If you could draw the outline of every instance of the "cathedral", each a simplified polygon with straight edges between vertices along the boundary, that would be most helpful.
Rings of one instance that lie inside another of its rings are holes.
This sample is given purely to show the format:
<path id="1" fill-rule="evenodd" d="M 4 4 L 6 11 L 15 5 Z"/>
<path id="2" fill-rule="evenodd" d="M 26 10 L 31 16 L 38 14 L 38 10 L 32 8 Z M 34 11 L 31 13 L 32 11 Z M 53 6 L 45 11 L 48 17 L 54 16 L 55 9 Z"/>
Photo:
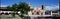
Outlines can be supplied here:
<path id="1" fill-rule="evenodd" d="M 45 5 L 44 3 L 41 7 L 41 8 L 36 6 L 36 7 L 33 8 L 33 10 L 28 12 L 28 15 L 45 15 L 46 7 L 45 9 Z M 29 6 L 32 6 L 30 4 L 29 2 Z"/>
<path id="2" fill-rule="evenodd" d="M 48 12 L 52 14 L 48 15 L 49 14 L 46 15 L 46 8 L 44 2 L 41 6 L 41 7 L 36 6 L 36 7 L 33 8 L 33 10 L 31 10 L 28 12 L 28 16 L 34 16 L 32 15 L 36 16 L 40 15 L 39 16 L 53 16 L 53 13 L 55 15 L 59 15 L 59 11 L 57 12 L 56 13 L 51 11 L 52 12 Z M 28 6 L 31 7 L 30 2 Z"/>

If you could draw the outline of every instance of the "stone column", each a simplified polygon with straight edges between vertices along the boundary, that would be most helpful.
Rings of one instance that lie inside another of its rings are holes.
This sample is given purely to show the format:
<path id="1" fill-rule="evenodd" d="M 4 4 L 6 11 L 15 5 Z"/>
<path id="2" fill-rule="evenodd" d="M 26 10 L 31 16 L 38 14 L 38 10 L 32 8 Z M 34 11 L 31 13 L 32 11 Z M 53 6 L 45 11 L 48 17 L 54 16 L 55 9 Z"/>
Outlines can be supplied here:
<path id="1" fill-rule="evenodd" d="M 51 12 L 51 17 L 52 15 L 52 10 Z"/>
<path id="2" fill-rule="evenodd" d="M 41 15 L 41 12 L 39 12 L 39 15 Z"/>
<path id="3" fill-rule="evenodd" d="M 44 9 L 43 15 L 45 15 L 45 11 Z"/>
<path id="4" fill-rule="evenodd" d="M 36 15 L 36 12 L 34 12 L 34 15 Z"/>
<path id="5" fill-rule="evenodd" d="M 59 16 L 59 12 L 58 10 L 58 14 Z"/>

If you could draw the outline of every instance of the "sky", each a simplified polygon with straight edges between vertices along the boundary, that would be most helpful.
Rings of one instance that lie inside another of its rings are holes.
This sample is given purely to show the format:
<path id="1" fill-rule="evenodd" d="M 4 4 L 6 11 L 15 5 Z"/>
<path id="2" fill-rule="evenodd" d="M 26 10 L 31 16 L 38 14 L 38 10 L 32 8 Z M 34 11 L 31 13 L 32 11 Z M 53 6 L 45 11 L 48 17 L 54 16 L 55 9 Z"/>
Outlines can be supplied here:
<path id="1" fill-rule="evenodd" d="M 44 3 L 46 7 L 47 10 L 58 10 L 59 8 L 59 0 L 28 0 L 30 1 L 26 0 L 1 0 L 0 3 L 1 3 L 1 7 L 6 7 L 15 3 L 19 4 L 17 3 L 22 2 L 26 2 L 26 3 L 30 2 L 32 8 L 36 7 L 34 6 L 40 7 L 42 7 L 40 6 Z"/>

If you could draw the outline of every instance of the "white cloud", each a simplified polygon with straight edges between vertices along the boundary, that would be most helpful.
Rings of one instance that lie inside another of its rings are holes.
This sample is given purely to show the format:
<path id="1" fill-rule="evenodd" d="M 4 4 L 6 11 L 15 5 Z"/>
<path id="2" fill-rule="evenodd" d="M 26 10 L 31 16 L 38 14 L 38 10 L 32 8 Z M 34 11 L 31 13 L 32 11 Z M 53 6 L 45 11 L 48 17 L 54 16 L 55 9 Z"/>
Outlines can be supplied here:
<path id="1" fill-rule="evenodd" d="M 7 5 L 0 5 L 0 7 L 7 7 Z"/>
<path id="2" fill-rule="evenodd" d="M 55 6 L 57 5 L 53 6 L 46 6 L 46 10 L 58 10 L 59 8 L 59 6 Z"/>
<path id="3" fill-rule="evenodd" d="M 53 6 L 46 6 L 46 10 L 58 10 L 59 8 L 60 7 L 55 5 Z M 7 7 L 7 5 L 0 5 L 0 7 Z M 33 8 L 32 6 L 31 8 Z"/>

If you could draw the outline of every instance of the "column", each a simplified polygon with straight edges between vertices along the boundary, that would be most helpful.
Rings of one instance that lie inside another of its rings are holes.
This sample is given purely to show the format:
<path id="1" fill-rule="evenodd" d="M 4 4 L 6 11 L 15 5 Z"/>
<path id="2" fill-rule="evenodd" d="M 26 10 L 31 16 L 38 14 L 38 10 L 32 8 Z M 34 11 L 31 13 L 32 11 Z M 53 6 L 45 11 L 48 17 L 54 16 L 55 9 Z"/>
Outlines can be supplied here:
<path id="1" fill-rule="evenodd" d="M 52 15 L 52 10 L 51 12 L 51 17 Z"/>
<path id="2" fill-rule="evenodd" d="M 45 15 L 45 11 L 44 9 L 43 15 Z"/>
<path id="3" fill-rule="evenodd" d="M 41 15 L 41 12 L 39 12 L 39 15 Z"/>
<path id="4" fill-rule="evenodd" d="M 59 12 L 58 10 L 58 14 L 59 16 Z"/>

